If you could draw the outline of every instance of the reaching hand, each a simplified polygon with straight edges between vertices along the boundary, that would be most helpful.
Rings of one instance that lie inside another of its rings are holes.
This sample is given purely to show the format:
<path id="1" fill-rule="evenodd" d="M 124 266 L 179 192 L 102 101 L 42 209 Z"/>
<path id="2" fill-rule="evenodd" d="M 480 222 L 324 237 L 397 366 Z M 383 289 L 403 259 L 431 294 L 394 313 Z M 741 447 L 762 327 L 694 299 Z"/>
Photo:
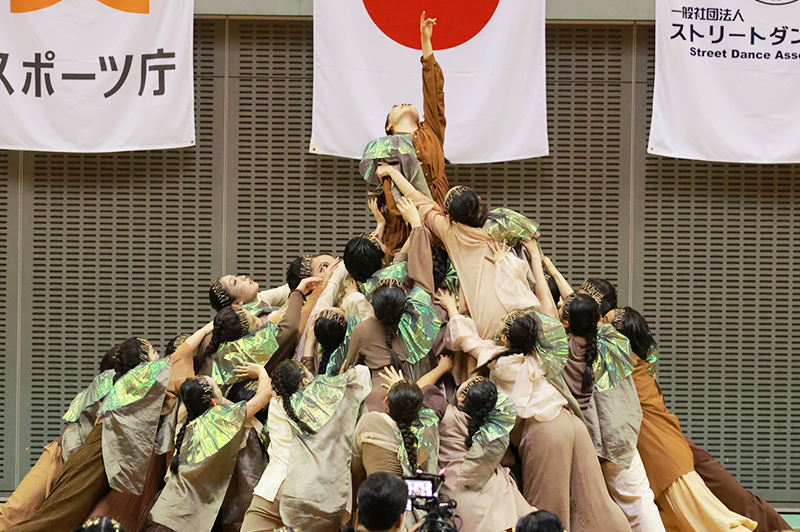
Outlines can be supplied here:
<path id="1" fill-rule="evenodd" d="M 349 278 L 349 282 L 345 285 L 345 296 L 348 296 L 353 294 L 359 292 L 358 286 L 356 282 L 356 281 L 351 278 Z"/>
<path id="2" fill-rule="evenodd" d="M 486 259 L 495 264 L 500 261 L 503 257 L 511 252 L 511 248 L 504 242 L 501 242 L 496 240 L 492 240 L 488 242 L 488 246 L 492 255 Z"/>
<path id="3" fill-rule="evenodd" d="M 256 363 L 246 363 L 248 364 L 239 365 L 234 368 L 234 373 L 237 377 L 244 378 L 255 379 L 259 378 L 262 372 L 267 373 L 264 367 Z"/>
<path id="4" fill-rule="evenodd" d="M 340 264 L 341 260 L 340 258 L 336 258 L 334 262 L 328 266 L 323 275 L 323 283 L 327 283 L 336 269 L 339 264 Z"/>
<path id="5" fill-rule="evenodd" d="M 415 205 L 411 200 L 404 196 L 397 201 L 397 206 L 403 218 L 410 224 L 412 228 L 421 227 L 421 221 L 419 213 Z"/>
<path id="6" fill-rule="evenodd" d="M 304 295 L 308 294 L 322 282 L 322 278 L 318 277 L 309 277 L 300 281 L 296 289 Z"/>
<path id="7" fill-rule="evenodd" d="M 541 253 L 537 240 L 526 240 L 522 242 L 524 247 L 526 248 L 531 258 L 531 263 L 539 262 L 542 260 Z"/>
<path id="8" fill-rule="evenodd" d="M 378 205 L 378 197 L 373 197 L 369 199 L 368 204 L 370 210 L 375 218 L 378 225 L 385 225 L 385 218 L 380 209 Z"/>
<path id="9" fill-rule="evenodd" d="M 542 256 L 542 263 L 546 272 L 552 276 L 553 276 L 556 270 L 550 258 L 546 256 Z"/>
<path id="10" fill-rule="evenodd" d="M 458 309 L 454 295 L 448 290 L 438 289 L 432 298 L 433 302 L 439 305 L 448 312 L 448 316 L 452 317 L 458 315 Z"/>
<path id="11" fill-rule="evenodd" d="M 376 175 L 382 178 L 386 177 L 390 177 L 393 172 L 399 173 L 393 166 L 389 164 L 384 162 L 379 162 L 376 171 Z"/>
<path id="12" fill-rule="evenodd" d="M 378 374 L 385 382 L 380 385 L 388 391 L 392 386 L 398 382 L 405 380 L 405 378 L 402 373 L 403 372 L 398 370 L 392 366 L 388 366 Z"/>
<path id="13" fill-rule="evenodd" d="M 427 12 L 423 11 L 420 18 L 420 30 L 422 39 L 430 41 L 432 37 L 433 28 L 436 24 L 437 19 L 433 18 L 426 18 L 426 13 Z"/>
<path id="14" fill-rule="evenodd" d="M 213 392 L 215 404 L 221 405 L 223 401 L 223 396 L 216 382 L 209 376 L 204 376 L 206 381 L 211 385 Z"/>
<path id="15" fill-rule="evenodd" d="M 442 370 L 444 374 L 450 373 L 453 368 L 454 364 L 454 360 L 453 356 L 445 355 L 441 355 L 438 364 L 438 368 Z"/>

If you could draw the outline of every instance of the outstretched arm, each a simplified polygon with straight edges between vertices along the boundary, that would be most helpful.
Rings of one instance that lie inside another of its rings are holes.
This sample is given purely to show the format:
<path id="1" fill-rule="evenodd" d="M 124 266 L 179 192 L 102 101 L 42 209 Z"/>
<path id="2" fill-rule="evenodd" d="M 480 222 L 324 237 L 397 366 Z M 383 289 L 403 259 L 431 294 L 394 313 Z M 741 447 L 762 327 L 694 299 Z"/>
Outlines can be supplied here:
<path id="1" fill-rule="evenodd" d="M 544 275 L 542 264 L 541 251 L 536 240 L 529 240 L 522 242 L 530 255 L 531 267 L 535 282 L 535 293 L 541 304 L 540 311 L 545 314 L 557 319 L 558 317 L 556 305 L 551 293 Z"/>
<path id="2" fill-rule="evenodd" d="M 238 366 L 234 369 L 234 373 L 239 377 L 258 378 L 258 387 L 255 396 L 248 400 L 246 404 L 247 411 L 245 416 L 248 420 L 253 418 L 256 414 L 268 404 L 273 394 L 272 392 L 271 381 L 264 367 L 254 363 L 248 363 L 250 364 Z"/>
<path id="3" fill-rule="evenodd" d="M 556 268 L 549 257 L 543 257 L 542 262 L 547 271 L 556 281 L 562 299 L 565 299 L 574 292 L 574 291 L 570 285 L 563 276 Z"/>
<path id="4" fill-rule="evenodd" d="M 436 24 L 436 18 L 426 18 L 426 12 L 423 10 L 420 19 L 421 47 L 422 45 L 423 58 L 426 58 L 433 54 L 433 51 L 431 41 L 433 30 L 433 28 Z"/>

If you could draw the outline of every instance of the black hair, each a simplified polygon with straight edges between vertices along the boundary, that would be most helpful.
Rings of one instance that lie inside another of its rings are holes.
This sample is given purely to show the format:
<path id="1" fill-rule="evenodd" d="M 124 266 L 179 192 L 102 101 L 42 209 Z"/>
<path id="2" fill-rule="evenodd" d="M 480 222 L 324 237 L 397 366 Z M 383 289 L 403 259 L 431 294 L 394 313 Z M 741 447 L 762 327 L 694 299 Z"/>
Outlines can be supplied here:
<path id="1" fill-rule="evenodd" d="M 173 354 L 181 344 L 185 342 L 190 336 L 188 333 L 181 333 L 168 341 L 165 348 L 164 352 L 164 356 L 167 357 Z"/>
<path id="2" fill-rule="evenodd" d="M 273 390 L 277 396 L 281 397 L 283 406 L 286 412 L 288 417 L 296 423 L 300 427 L 302 431 L 308 434 L 315 434 L 314 430 L 298 417 L 291 403 L 291 396 L 300 389 L 302 380 L 306 377 L 305 368 L 302 364 L 294 360 L 284 360 L 275 367 L 271 374 Z"/>
<path id="3" fill-rule="evenodd" d="M 393 130 L 390 130 L 390 120 L 391 110 L 387 115 L 385 123 L 385 131 L 387 135 L 394 135 Z"/>
<path id="4" fill-rule="evenodd" d="M 412 422 L 419 420 L 419 413 L 423 404 L 423 393 L 417 384 L 406 381 L 401 381 L 392 386 L 387 395 L 387 413 L 395 422 L 402 436 L 404 445 L 408 458 L 411 471 L 415 471 L 417 467 L 417 441 L 411 429 Z"/>
<path id="5" fill-rule="evenodd" d="M 495 408 L 498 397 L 497 386 L 489 380 L 482 380 L 475 383 L 466 391 L 464 403 L 462 408 L 464 412 L 470 416 L 468 424 L 468 432 L 465 442 L 467 449 L 471 448 L 474 436 L 484 424 L 489 414 Z"/>
<path id="6" fill-rule="evenodd" d="M 618 296 L 615 288 L 611 283 L 604 279 L 600 278 L 591 278 L 587 281 L 591 283 L 604 295 L 599 302 L 601 316 L 605 316 L 608 312 L 617 308 L 618 302 Z"/>
<path id="7" fill-rule="evenodd" d="M 559 300 L 561 297 L 559 288 L 557 283 L 555 279 L 551 275 L 547 280 L 548 288 L 555 304 L 558 304 Z"/>
<path id="8" fill-rule="evenodd" d="M 586 342 L 584 354 L 585 367 L 582 380 L 582 389 L 583 393 L 589 393 L 594 383 L 594 376 L 593 367 L 598 355 L 597 340 L 597 324 L 601 317 L 600 310 L 595 300 L 587 294 L 578 293 L 568 302 L 568 315 L 569 329 L 573 335 L 584 338 Z"/>
<path id="9" fill-rule="evenodd" d="M 131 337 L 118 345 L 113 356 L 113 367 L 115 374 L 113 381 L 115 382 L 129 371 L 143 362 L 142 357 L 142 348 L 139 337 Z"/>
<path id="10" fill-rule="evenodd" d="M 363 236 L 358 236 L 349 240 L 345 247 L 343 258 L 348 273 L 357 281 L 363 283 L 382 267 L 385 254 L 380 245 L 373 240 Z"/>
<path id="11" fill-rule="evenodd" d="M 375 318 L 379 320 L 383 326 L 385 331 L 385 341 L 388 348 L 393 352 L 392 345 L 393 340 L 397 333 L 398 326 L 406 310 L 407 298 L 405 291 L 400 287 L 392 285 L 381 285 L 373 293 L 371 304 L 374 312 Z"/>
<path id="12" fill-rule="evenodd" d="M 409 493 L 406 484 L 401 478 L 386 472 L 377 472 L 368 476 L 358 489 L 357 499 L 359 524 L 371 531 L 382 531 L 391 529 L 404 514 Z"/>
<path id="13" fill-rule="evenodd" d="M 257 392 L 248 385 L 253 385 L 250 383 L 258 383 L 257 379 L 256 380 L 244 381 L 244 386 L 232 387 L 231 388 L 226 395 L 227 399 L 231 400 L 233 403 L 246 402 L 255 397 Z M 254 416 L 258 420 L 266 426 L 268 414 L 268 405 L 257 412 Z"/>
<path id="14" fill-rule="evenodd" d="M 223 308 L 230 306 L 236 299 L 221 282 L 222 276 L 214 281 L 209 289 L 209 301 L 214 311 L 218 312 Z"/>
<path id="15" fill-rule="evenodd" d="M 443 248 L 431 245 L 431 251 L 433 271 L 433 276 L 434 288 L 447 288 L 444 284 L 450 265 L 448 253 Z"/>
<path id="16" fill-rule="evenodd" d="M 533 352 L 535 348 L 539 345 L 539 325 L 536 319 L 530 315 L 526 314 L 521 316 L 505 327 L 504 333 L 508 341 L 509 345 L 508 349 L 493 356 L 485 363 L 475 369 L 473 373 L 486 376 L 489 370 L 488 366 L 495 362 L 502 357 L 517 354 L 527 355 Z"/>
<path id="17" fill-rule="evenodd" d="M 657 345 L 646 320 L 639 312 L 630 307 L 624 307 L 625 313 L 623 324 L 623 328 L 620 332 L 629 339 L 631 348 L 634 354 L 645 361 L 651 346 Z"/>
<path id="18" fill-rule="evenodd" d="M 302 266 L 304 259 L 303 255 L 292 261 L 287 269 L 286 278 L 287 283 L 290 289 L 294 290 L 306 276 L 302 276 Z"/>
<path id="19" fill-rule="evenodd" d="M 318 374 L 325 374 L 332 353 L 341 345 L 344 340 L 347 328 L 345 324 L 333 319 L 324 317 L 319 317 L 315 320 L 314 327 L 314 333 L 318 343 L 321 347 L 322 353 L 319 366 Z"/>
<path id="20" fill-rule="evenodd" d="M 75 528 L 72 532 L 126 532 L 117 521 L 107 516 L 101 516 L 99 517 L 95 517 L 88 519 L 82 524 Z"/>
<path id="21" fill-rule="evenodd" d="M 117 345 L 110 348 L 103 356 L 101 360 L 99 368 L 99 372 L 102 373 L 106 371 L 114 368 L 114 356 L 117 350 Z"/>
<path id="22" fill-rule="evenodd" d="M 472 190 L 464 190 L 459 193 L 455 194 L 451 201 L 447 212 L 454 221 L 473 227 L 483 227 L 488 217 L 488 207 L 482 203 L 477 193 Z"/>
<path id="23" fill-rule="evenodd" d="M 233 307 L 228 306 L 218 312 L 213 321 L 214 326 L 213 329 L 211 342 L 207 347 L 204 354 L 207 356 L 213 355 L 223 343 L 237 340 L 241 338 L 245 335 L 237 310 Z"/>
<path id="24" fill-rule="evenodd" d="M 208 388 L 209 384 L 201 381 L 206 377 L 196 377 L 187 379 L 183 382 L 180 388 L 180 398 L 187 411 L 187 417 L 185 422 L 177 434 L 174 454 L 170 464 L 170 471 L 174 474 L 178 473 L 180 461 L 180 451 L 185 435 L 186 430 L 189 423 L 203 414 L 212 406 L 211 401 L 214 397 L 209 397 Z"/>
<path id="25" fill-rule="evenodd" d="M 521 518 L 516 525 L 516 532 L 564 532 L 564 528 L 562 523 L 556 515 L 546 510 L 539 510 Z"/>

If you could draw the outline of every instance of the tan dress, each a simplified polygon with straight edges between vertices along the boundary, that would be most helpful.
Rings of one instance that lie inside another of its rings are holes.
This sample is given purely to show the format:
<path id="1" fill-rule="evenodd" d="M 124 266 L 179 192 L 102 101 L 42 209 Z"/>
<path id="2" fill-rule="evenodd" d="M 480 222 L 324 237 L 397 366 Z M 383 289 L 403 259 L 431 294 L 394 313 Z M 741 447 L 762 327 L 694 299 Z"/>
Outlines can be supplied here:
<path id="1" fill-rule="evenodd" d="M 0 508 L 0 531 L 4 531 L 9 527 L 25 520 L 32 516 L 43 502 L 49 495 L 59 476 L 63 467 L 62 450 L 58 439 L 44 447 L 43 453 L 29 472 L 25 476 L 6 502 Z"/>
<path id="2" fill-rule="evenodd" d="M 424 225 L 442 242 L 459 276 L 461 291 L 461 310 L 467 310 L 477 325 L 481 338 L 489 338 L 493 336 L 506 313 L 505 308 L 499 298 L 496 289 L 496 267 L 489 259 L 492 255 L 487 244 L 494 240 L 485 230 L 465 225 L 451 220 L 437 204 L 415 190 L 410 196 L 418 208 Z"/>
<path id="3" fill-rule="evenodd" d="M 536 510 L 523 497 L 508 469 L 498 464 L 481 489 L 477 491 L 462 485 L 459 478 L 468 452 L 465 441 L 468 431 L 469 416 L 454 406 L 449 404 L 436 386 L 427 386 L 422 389 L 425 394 L 425 406 L 433 410 L 440 417 L 439 432 L 440 436 L 439 467 L 446 468 L 445 481 L 440 491 L 458 502 L 456 513 L 464 522 L 460 532 L 499 532 L 512 529 L 520 518 Z"/>

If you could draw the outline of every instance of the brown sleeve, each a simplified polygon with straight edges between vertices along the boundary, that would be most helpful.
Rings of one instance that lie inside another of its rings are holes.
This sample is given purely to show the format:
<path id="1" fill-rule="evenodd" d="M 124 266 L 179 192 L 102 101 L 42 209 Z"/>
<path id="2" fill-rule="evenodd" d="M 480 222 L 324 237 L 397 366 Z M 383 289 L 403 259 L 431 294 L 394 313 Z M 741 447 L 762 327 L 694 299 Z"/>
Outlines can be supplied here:
<path id="1" fill-rule="evenodd" d="M 433 54 L 429 56 L 421 59 L 422 66 L 424 109 L 424 119 L 425 123 L 436 135 L 443 144 L 446 124 L 444 102 L 444 77 L 441 69 Z"/>
<path id="2" fill-rule="evenodd" d="M 433 295 L 435 291 L 434 283 L 430 233 L 426 227 L 419 227 L 412 229 L 408 242 L 407 258 L 409 275 L 416 285 L 425 290 L 428 294 Z"/>
<path id="3" fill-rule="evenodd" d="M 276 336 L 276 340 L 278 344 L 278 348 L 264 367 L 269 374 L 279 363 L 288 358 L 294 351 L 298 342 L 298 336 L 304 299 L 302 294 L 297 291 L 292 291 L 289 297 L 289 303 L 286 311 L 282 319 L 278 325 L 278 332 Z"/>
<path id="4" fill-rule="evenodd" d="M 444 417 L 447 408 L 449 404 L 445 397 L 437 386 L 429 385 L 422 388 L 423 396 L 423 405 L 428 408 L 434 411 L 440 420 Z"/>
<path id="5" fill-rule="evenodd" d="M 361 348 L 362 342 L 362 330 L 363 328 L 359 322 L 353 329 L 351 336 L 345 361 L 342 365 L 340 372 L 344 372 L 348 368 L 355 364 Z"/>

